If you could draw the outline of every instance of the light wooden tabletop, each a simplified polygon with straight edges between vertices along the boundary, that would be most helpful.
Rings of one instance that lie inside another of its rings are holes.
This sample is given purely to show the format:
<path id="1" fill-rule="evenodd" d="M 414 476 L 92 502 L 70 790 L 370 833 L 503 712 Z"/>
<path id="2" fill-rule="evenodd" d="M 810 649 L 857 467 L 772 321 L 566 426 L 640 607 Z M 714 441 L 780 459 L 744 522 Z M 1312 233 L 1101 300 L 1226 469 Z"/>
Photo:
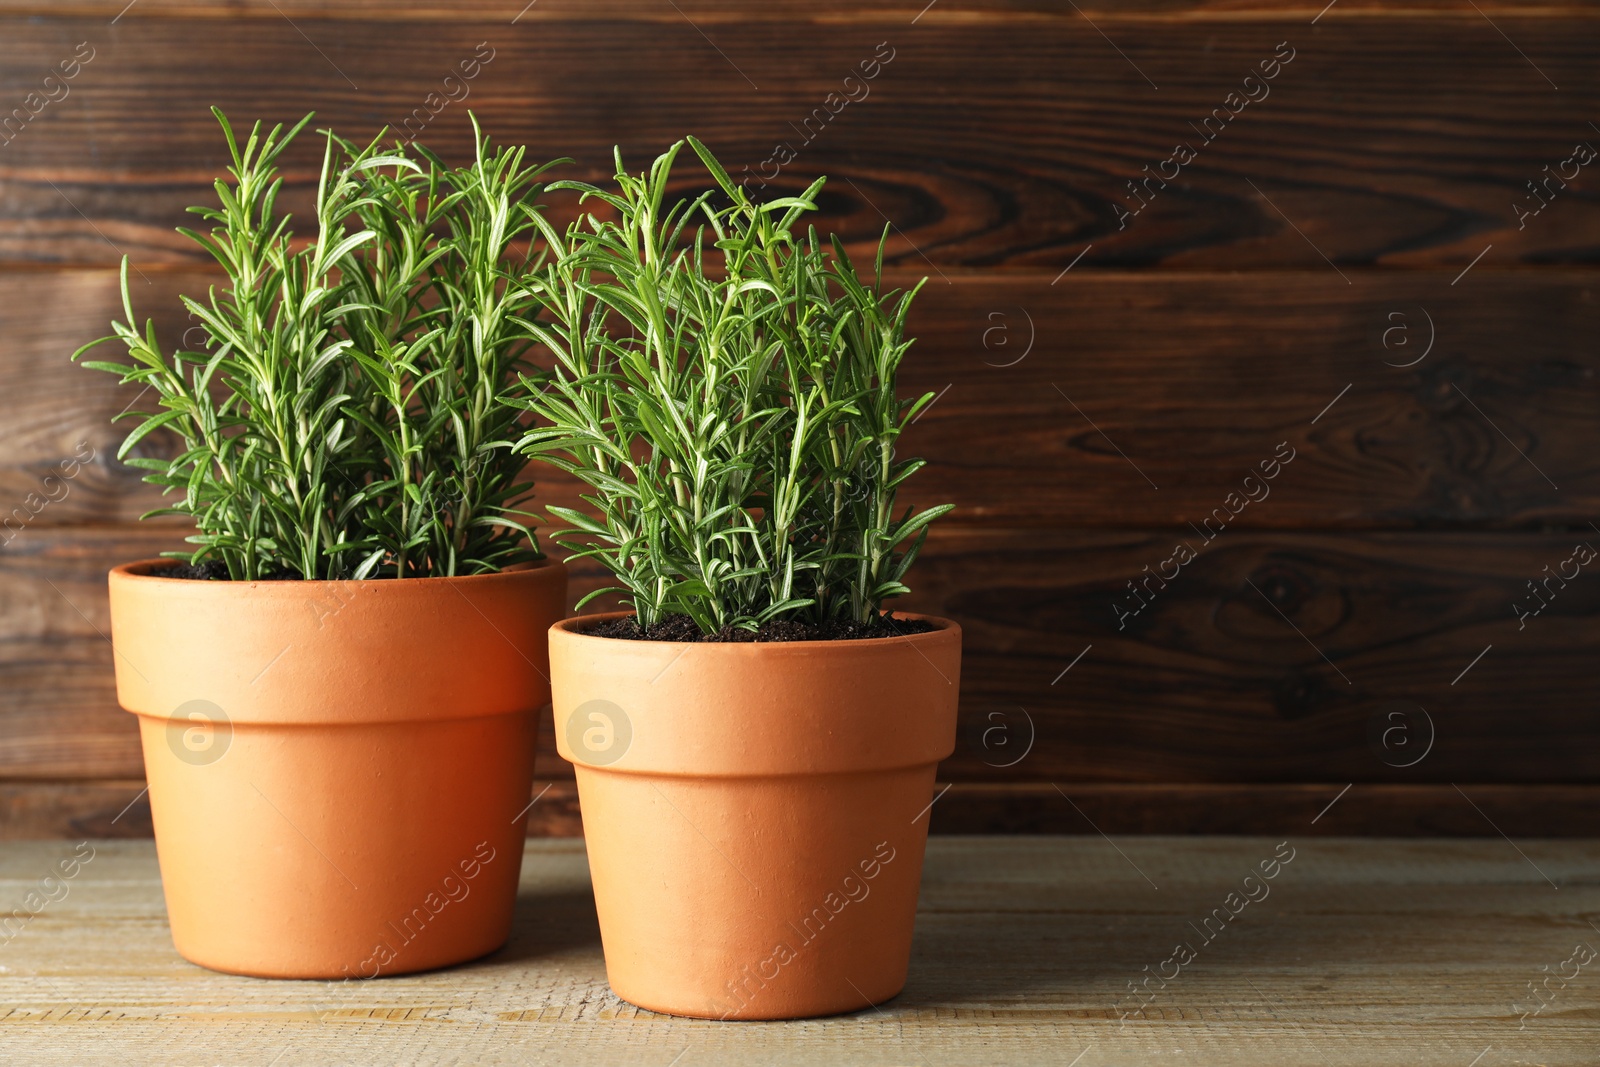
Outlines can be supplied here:
<path id="1" fill-rule="evenodd" d="M 713 1023 L 658 1016 L 616 1000 L 606 983 L 581 840 L 531 841 L 525 858 L 517 924 L 511 943 L 491 957 L 447 971 L 358 983 L 262 981 L 211 973 L 180 960 L 169 940 L 152 843 L 92 841 L 93 858 L 35 914 L 29 895 L 77 842 L 13 842 L 0 845 L 0 1063 L 41 1064 L 484 1064 L 908 1064 L 936 1067 L 987 1064 L 1447 1065 L 1600 1064 L 1600 939 L 1600 841 L 1271 839 L 1063 837 L 932 839 L 909 984 L 895 1001 L 851 1015 L 794 1023 Z M 1273 856 L 1292 855 L 1269 882 L 1243 880 Z M 1238 912 L 1223 926 L 1203 920 L 1217 908 Z"/>

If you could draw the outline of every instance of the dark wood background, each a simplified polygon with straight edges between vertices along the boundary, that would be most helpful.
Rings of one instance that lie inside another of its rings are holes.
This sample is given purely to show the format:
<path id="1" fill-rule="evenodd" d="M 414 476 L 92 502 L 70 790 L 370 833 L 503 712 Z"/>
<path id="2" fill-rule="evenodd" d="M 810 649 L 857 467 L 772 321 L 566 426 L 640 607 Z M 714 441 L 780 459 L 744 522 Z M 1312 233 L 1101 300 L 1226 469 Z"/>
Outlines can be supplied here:
<path id="1" fill-rule="evenodd" d="M 135 396 L 66 359 L 117 315 L 115 263 L 131 255 L 136 306 L 173 342 L 188 325 L 174 297 L 208 283 L 205 265 L 174 231 L 226 162 L 210 104 L 236 120 L 291 121 L 306 112 L 358 139 L 413 114 L 460 61 L 492 48 L 468 96 L 433 115 L 421 139 L 451 157 L 467 151 L 470 107 L 495 137 L 578 159 L 574 174 L 604 178 L 614 143 L 636 167 L 686 132 L 705 138 L 737 173 L 794 144 L 774 192 L 829 174 L 823 219 L 865 254 L 887 219 L 894 271 L 929 276 L 904 385 L 941 393 L 902 449 L 931 459 L 912 496 L 959 505 L 929 542 L 906 607 L 953 616 L 966 630 L 962 738 L 932 820 L 943 831 L 1561 834 L 1600 832 L 1600 564 L 1590 564 L 1522 627 L 1512 607 L 1586 539 L 1600 546 L 1599 162 L 1536 202 L 1528 187 L 1600 137 L 1600 6 L 1592 2 L 1156 0 L 946 0 L 924 3 L 510 0 L 504 3 L 114 0 L 0 0 L 0 118 L 85 41 L 94 51 L 69 88 L 0 147 L 0 503 L 14 508 L 84 442 L 98 457 L 0 551 L 0 836 L 149 833 L 135 722 L 114 703 L 103 574 L 111 564 L 178 546 L 182 526 L 135 521 L 159 499 L 113 456 L 123 432 L 109 423 Z M 1192 130 L 1283 43 L 1295 57 L 1210 145 Z M 1286 442 L 1296 458 L 1208 545 L 1194 529 Z M 1117 205 L 1138 206 L 1126 186 L 1182 140 L 1200 154 L 1122 229 Z M 546 753 L 539 774 L 557 782 L 533 811 L 538 832 L 576 832 L 575 801 L 562 763 Z M 891 48 L 893 60 L 808 142 L 798 128 L 859 65 Z M 1123 626 L 1114 608 L 1183 541 L 1199 554 Z M 317 156 L 309 142 L 290 162 L 290 199 L 306 203 Z M 542 500 L 570 500 L 572 486 L 547 479 Z"/>

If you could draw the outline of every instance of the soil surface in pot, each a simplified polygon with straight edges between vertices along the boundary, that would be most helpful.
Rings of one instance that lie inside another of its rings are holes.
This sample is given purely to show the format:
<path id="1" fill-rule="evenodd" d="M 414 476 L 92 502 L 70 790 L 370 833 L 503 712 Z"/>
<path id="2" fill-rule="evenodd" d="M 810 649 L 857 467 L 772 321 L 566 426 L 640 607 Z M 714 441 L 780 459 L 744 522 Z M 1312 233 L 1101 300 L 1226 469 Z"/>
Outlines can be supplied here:
<path id="1" fill-rule="evenodd" d="M 209 560 L 199 564 L 179 563 L 169 568 L 154 572 L 150 576 L 194 580 L 215 580 L 226 581 L 231 580 L 226 564 L 221 560 Z M 258 580 L 301 580 L 301 574 L 288 568 L 261 575 Z"/>
<path id="2" fill-rule="evenodd" d="M 817 624 L 805 622 L 780 620 L 768 622 L 755 631 L 728 626 L 713 634 L 703 634 L 690 616 L 678 614 L 666 616 L 647 630 L 640 627 L 633 616 L 613 620 L 582 632 L 587 635 L 619 639 L 655 641 L 744 643 L 872 639 L 903 636 L 934 631 L 936 626 L 920 620 L 896 619 L 890 611 L 865 624 L 848 620 Z"/>

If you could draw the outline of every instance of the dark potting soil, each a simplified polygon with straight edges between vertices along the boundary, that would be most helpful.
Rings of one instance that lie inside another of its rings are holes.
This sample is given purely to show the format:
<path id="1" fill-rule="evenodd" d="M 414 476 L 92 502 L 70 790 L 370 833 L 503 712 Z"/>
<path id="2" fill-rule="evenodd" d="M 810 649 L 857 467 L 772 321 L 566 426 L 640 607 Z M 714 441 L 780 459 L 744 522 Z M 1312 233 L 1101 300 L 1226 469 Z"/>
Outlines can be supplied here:
<path id="1" fill-rule="evenodd" d="M 678 614 L 666 616 L 647 630 L 640 627 L 633 616 L 613 620 L 582 632 L 588 635 L 619 639 L 652 641 L 737 643 L 875 639 L 930 632 L 937 628 L 926 621 L 894 618 L 892 613 L 885 613 L 865 624 L 847 620 L 819 624 L 781 620 L 768 622 L 755 631 L 728 626 L 713 634 L 702 633 L 690 616 Z"/>
<path id="2" fill-rule="evenodd" d="M 209 560 L 199 564 L 179 563 L 171 567 L 153 572 L 151 576 L 192 580 L 203 580 L 226 581 L 231 580 L 225 563 L 220 560 Z M 300 580 L 301 576 L 298 572 L 287 569 L 280 569 L 261 576 L 258 580 L 274 581 L 281 580 Z"/>

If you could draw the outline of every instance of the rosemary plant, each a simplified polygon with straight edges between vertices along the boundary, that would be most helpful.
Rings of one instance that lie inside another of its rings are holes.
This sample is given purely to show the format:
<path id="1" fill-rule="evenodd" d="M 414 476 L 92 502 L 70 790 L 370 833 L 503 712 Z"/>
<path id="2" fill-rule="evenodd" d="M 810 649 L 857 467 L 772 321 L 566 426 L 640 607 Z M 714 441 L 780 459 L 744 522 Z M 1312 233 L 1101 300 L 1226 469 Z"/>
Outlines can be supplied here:
<path id="1" fill-rule="evenodd" d="M 796 221 L 814 206 L 823 178 L 798 196 L 754 204 L 701 143 L 688 139 L 731 204 L 714 207 L 715 190 L 666 206 L 668 184 L 681 141 L 638 177 L 627 173 L 617 152 L 615 192 L 577 183 L 559 183 L 609 206 L 614 220 L 583 216 L 562 234 L 538 217 L 552 254 L 531 277 L 548 314 L 528 329 L 554 356 L 549 373 L 527 378 L 523 404 L 543 421 L 519 440 L 518 448 L 568 471 L 586 484 L 597 518 L 564 507 L 548 509 L 570 527 L 551 535 L 576 556 L 598 558 L 622 584 L 593 594 L 622 591 L 646 630 L 669 615 L 686 614 L 706 633 L 779 621 L 874 623 L 883 601 L 908 590 L 902 580 L 943 506 L 895 516 L 896 490 L 924 463 L 895 458 L 897 436 L 933 398 L 900 399 L 895 392 L 897 367 L 912 342 L 904 336 L 906 315 L 918 289 L 883 291 L 881 240 L 872 282 L 863 282 L 836 236 L 824 247 L 814 227 L 797 234 Z"/>
<path id="2" fill-rule="evenodd" d="M 523 369 L 535 299 L 518 280 L 537 264 L 542 167 L 524 166 L 524 149 L 493 148 L 475 125 L 477 153 L 471 165 L 453 169 L 423 148 L 357 147 L 328 133 L 315 204 L 316 234 L 309 242 L 293 240 L 288 215 L 277 212 L 279 157 L 310 120 L 262 134 L 259 122 L 241 147 L 223 113 L 215 110 L 232 154 L 231 181 L 214 183 L 221 206 L 189 209 L 212 224 L 208 232 L 181 229 L 219 262 L 228 280 L 204 299 L 181 298 L 205 335 L 200 350 L 163 350 L 150 323 L 139 333 L 122 264 L 125 323 L 73 356 L 110 340 L 125 345 L 132 362 L 85 361 L 155 395 L 160 411 L 128 413 L 138 423 L 120 448 L 119 459 L 159 428 L 174 431 L 182 445 L 175 458 L 127 458 L 179 501 L 150 514 L 186 514 L 196 521 L 191 562 L 221 560 L 234 580 L 283 575 L 320 579 L 454 575 L 491 571 L 541 555 L 517 505 L 531 487 L 518 479 L 525 461 L 504 445 L 522 434 L 526 414 L 502 402 Z"/>

